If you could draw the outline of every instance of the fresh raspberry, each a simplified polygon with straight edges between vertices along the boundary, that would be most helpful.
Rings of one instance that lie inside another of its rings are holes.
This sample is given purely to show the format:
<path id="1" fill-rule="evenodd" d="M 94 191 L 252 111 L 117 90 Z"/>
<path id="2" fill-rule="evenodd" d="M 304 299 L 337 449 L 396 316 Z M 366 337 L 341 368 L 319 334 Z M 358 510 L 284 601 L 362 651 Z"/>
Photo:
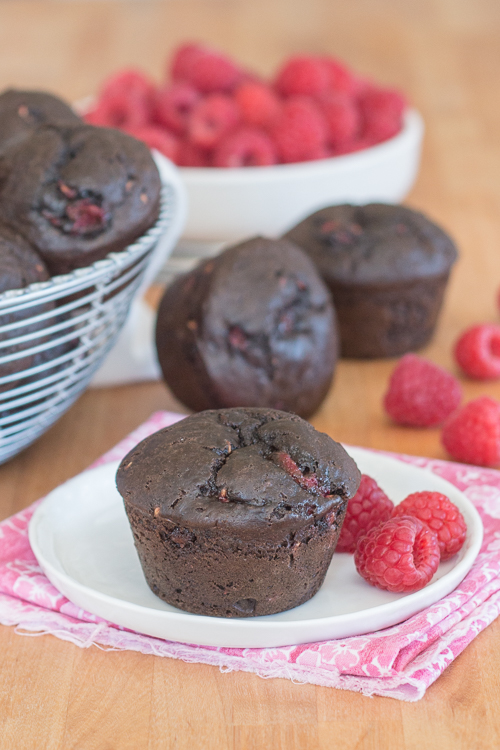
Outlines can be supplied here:
<path id="1" fill-rule="evenodd" d="M 230 58 L 217 51 L 201 45 L 184 45 L 174 55 L 172 66 L 172 79 L 186 81 L 203 93 L 220 92 L 227 92 L 232 90 L 241 78 L 241 73 L 239 69 Z"/>
<path id="2" fill-rule="evenodd" d="M 327 67 L 321 58 L 309 56 L 295 56 L 288 59 L 284 64 L 278 73 L 275 83 L 276 91 L 283 96 L 294 96 L 298 95 L 319 96 L 323 94 L 327 91 L 330 81 L 330 75 Z"/>
<path id="3" fill-rule="evenodd" d="M 304 97 L 294 97 L 284 102 L 281 115 L 276 125 L 271 131 L 281 160 L 286 163 L 297 162 L 323 158 L 327 155 L 327 148 L 328 128 L 324 117 L 316 104 L 312 101 Z"/>
<path id="4" fill-rule="evenodd" d="M 482 396 L 468 403 L 448 418 L 444 425 L 441 437 L 442 443 L 445 448 L 452 457 L 460 461 L 482 466 L 494 467 L 500 463 L 500 402 L 488 396 Z"/>
<path id="5" fill-rule="evenodd" d="M 167 80 L 171 78 L 175 81 L 179 81 L 184 80 L 189 77 L 193 61 L 203 52 L 204 48 L 200 43 L 192 42 L 181 45 L 174 51 L 172 58 L 167 60 L 167 68 L 166 73 Z"/>
<path id="6" fill-rule="evenodd" d="M 163 126 L 180 135 L 186 132 L 189 114 L 200 97 L 200 93 L 189 84 L 184 82 L 176 82 L 170 86 L 157 91 L 155 97 L 152 116 L 154 123 Z"/>
<path id="7" fill-rule="evenodd" d="M 352 99 L 344 94 L 330 94 L 322 100 L 320 105 L 327 124 L 328 129 L 329 141 L 332 147 L 334 153 L 344 153 L 347 148 L 354 143 L 360 128 L 360 119 L 359 112 Z"/>
<path id="8" fill-rule="evenodd" d="M 185 167 L 206 167 L 210 166 L 210 152 L 200 148 L 192 143 L 188 140 L 181 140 L 178 146 L 177 159 L 176 163 L 180 166 Z"/>
<path id="9" fill-rule="evenodd" d="M 438 492 L 422 491 L 411 494 L 395 507 L 392 516 L 408 515 L 417 518 L 430 528 L 437 536 L 441 560 L 447 560 L 457 553 L 462 547 L 465 540 L 467 529 L 463 516 L 457 507 L 444 495 Z"/>
<path id="10" fill-rule="evenodd" d="M 157 150 L 170 159 L 175 162 L 177 161 L 178 140 L 175 136 L 164 129 L 153 125 L 145 125 L 147 126 L 132 128 L 127 128 L 127 132 L 139 140 L 143 141 L 149 148 Z"/>
<path id="11" fill-rule="evenodd" d="M 403 95 L 399 91 L 388 89 L 383 89 L 372 86 L 366 88 L 359 96 L 359 104 L 363 125 L 363 137 L 372 145 L 388 139 L 400 132 L 403 122 L 403 115 L 407 104 Z"/>
<path id="12" fill-rule="evenodd" d="M 354 553 L 359 539 L 375 526 L 389 519 L 394 509 L 394 504 L 378 485 L 373 478 L 363 474 L 358 490 L 354 496 L 348 503 L 346 514 L 337 546 L 336 551 Z"/>
<path id="13" fill-rule="evenodd" d="M 281 105 L 279 99 L 269 86 L 263 83 L 252 81 L 247 81 L 239 86 L 235 93 L 235 99 L 240 109 L 242 121 L 246 124 L 253 126 L 266 128 L 272 126 L 278 119 L 281 109 Z"/>
<path id="14" fill-rule="evenodd" d="M 431 579 L 438 567 L 440 559 L 439 546 L 436 534 L 417 518 L 409 516 L 394 517 L 370 530 L 359 542 L 354 557 L 355 566 L 359 574 L 372 585 L 392 592 L 407 593 L 416 591 L 424 587 Z"/>
<path id="15" fill-rule="evenodd" d="M 322 61 L 327 71 L 328 77 L 328 91 L 349 94 L 356 94 L 359 87 L 357 78 L 350 72 L 346 66 L 334 58 L 328 57 L 322 57 Z"/>
<path id="16" fill-rule="evenodd" d="M 188 119 L 188 137 L 192 143 L 202 148 L 211 148 L 217 145 L 225 135 L 237 125 L 240 117 L 237 105 L 230 97 L 223 94 L 211 94 L 199 101 L 192 109 Z"/>
<path id="17" fill-rule="evenodd" d="M 214 153 L 212 165 L 216 167 L 242 167 L 271 165 L 277 163 L 277 152 L 269 136 L 264 132 L 255 128 L 241 128 L 231 133 L 220 142 Z"/>
<path id="18" fill-rule="evenodd" d="M 384 400 L 385 410 L 394 421 L 400 424 L 419 427 L 434 426 L 443 422 L 459 405 L 462 395 L 462 389 L 455 377 L 440 367 L 429 361 L 414 354 L 407 354 L 401 358 L 392 373 Z"/>
<path id="19" fill-rule="evenodd" d="M 108 126 L 115 127 L 139 126 L 147 124 L 150 120 L 155 90 L 153 83 L 142 72 L 135 70 L 124 70 L 106 80 L 103 85 L 94 112 L 90 112 L 86 120 L 95 123 L 95 119 L 105 119 Z"/>
<path id="20" fill-rule="evenodd" d="M 500 378 L 500 326 L 492 324 L 484 324 L 471 327 L 463 333 L 456 343 L 454 351 L 456 360 L 460 367 L 468 376 L 478 379 L 493 379 Z"/>

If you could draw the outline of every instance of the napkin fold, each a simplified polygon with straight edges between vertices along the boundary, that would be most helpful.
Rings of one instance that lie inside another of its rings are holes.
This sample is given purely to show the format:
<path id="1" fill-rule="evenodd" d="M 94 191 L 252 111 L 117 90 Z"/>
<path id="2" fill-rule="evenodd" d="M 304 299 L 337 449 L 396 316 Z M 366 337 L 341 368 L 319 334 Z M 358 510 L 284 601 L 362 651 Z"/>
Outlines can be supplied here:
<path id="1" fill-rule="evenodd" d="M 129 631 L 91 614 L 71 603 L 45 577 L 29 545 L 28 524 L 39 501 L 0 524 L 0 623 L 16 627 L 17 632 L 27 635 L 51 634 L 85 648 L 93 645 L 109 650 L 125 649 L 218 666 L 223 671 L 244 670 L 265 678 L 282 677 L 301 683 L 309 683 L 358 691 L 366 695 L 381 695 L 409 701 L 420 700 L 426 690 L 461 652 L 500 612 L 500 472 L 437 460 L 390 454 L 401 461 L 427 469 L 446 479 L 463 491 L 476 507 L 483 521 L 485 532 L 482 548 L 469 574 L 453 592 L 435 604 L 396 626 L 361 636 L 286 647 L 251 649 L 210 647 L 171 642 Z M 183 415 L 159 411 L 113 449 L 100 458 L 93 466 L 120 459 L 145 436 L 180 419 Z"/>

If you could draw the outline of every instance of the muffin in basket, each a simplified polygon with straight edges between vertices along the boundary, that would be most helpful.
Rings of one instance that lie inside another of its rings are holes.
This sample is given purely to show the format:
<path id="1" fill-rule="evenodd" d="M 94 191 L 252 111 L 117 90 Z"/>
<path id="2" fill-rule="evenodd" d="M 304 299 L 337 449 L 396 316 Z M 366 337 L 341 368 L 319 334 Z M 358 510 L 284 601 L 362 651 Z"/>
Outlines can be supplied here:
<path id="1" fill-rule="evenodd" d="M 146 579 L 153 592 L 171 605 L 193 613 L 224 617 L 246 617 L 270 614 L 296 607 L 311 598 L 321 586 L 335 549 L 349 499 L 355 494 L 360 480 L 359 470 L 343 447 L 296 415 L 269 409 L 243 408 L 207 411 L 195 414 L 146 438 L 123 459 L 117 473 L 117 487 L 122 496 Z"/>

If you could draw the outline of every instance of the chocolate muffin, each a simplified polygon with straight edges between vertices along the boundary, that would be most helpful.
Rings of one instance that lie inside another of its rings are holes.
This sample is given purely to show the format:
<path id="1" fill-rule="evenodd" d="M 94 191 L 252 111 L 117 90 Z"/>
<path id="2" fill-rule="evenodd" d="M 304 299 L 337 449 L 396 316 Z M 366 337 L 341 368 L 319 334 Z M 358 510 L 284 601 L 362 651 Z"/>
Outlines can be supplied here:
<path id="1" fill-rule="evenodd" d="M 277 408 L 307 416 L 314 412 L 328 392 L 337 359 L 337 338 L 335 316 L 329 293 L 309 258 L 298 247 L 286 240 L 274 240 L 258 237 L 228 249 L 216 258 L 200 264 L 193 272 L 179 278 L 166 291 L 159 307 L 156 334 L 157 353 L 165 380 L 177 398 L 194 410 L 240 406 L 256 406 Z"/>
<path id="2" fill-rule="evenodd" d="M 307 252 L 332 292 L 339 323 L 342 356 L 358 358 L 391 357 L 418 349 L 429 341 L 434 331 L 451 268 L 457 257 L 456 246 L 446 233 L 422 214 L 400 205 L 371 204 L 363 206 L 342 205 L 325 208 L 313 214 L 289 231 L 284 237 L 295 242 Z"/>
<path id="3" fill-rule="evenodd" d="M 0 364 L 0 378 L 10 376 L 44 361 L 41 354 L 33 354 L 23 355 L 27 350 L 41 343 L 44 339 L 36 338 L 32 341 L 13 344 L 9 343 L 12 339 L 41 331 L 46 324 L 42 321 L 21 324 L 31 318 L 54 309 L 54 302 L 42 302 L 23 310 L 12 312 L 3 312 L 0 306 L 0 357 L 16 355 L 15 359 Z M 49 273 L 42 259 L 22 237 L 6 227 L 0 225 L 0 294 L 12 289 L 21 289 L 33 283 L 49 280 Z M 16 380 L 11 380 L 0 385 L 0 393 L 8 390 L 16 385 Z M 19 325 L 7 331 L 1 330 L 5 326 L 12 326 L 14 323 Z"/>
<path id="4" fill-rule="evenodd" d="M 117 487 L 123 499 L 146 580 L 154 593 L 173 606 L 198 614 L 225 617 L 248 617 L 275 613 L 300 605 L 312 597 L 321 586 L 337 542 L 349 498 L 355 494 L 361 477 L 357 466 L 341 446 L 297 416 L 276 410 L 245 408 L 199 412 L 146 438 L 123 459 L 117 473 Z"/>
<path id="5" fill-rule="evenodd" d="M 82 124 L 82 120 L 64 101 L 53 95 L 44 92 L 9 89 L 0 94 L 0 149 L 12 139 L 30 134 L 41 125 L 48 124 L 75 125 Z"/>
<path id="6" fill-rule="evenodd" d="M 154 224 L 158 216 L 161 185 L 159 173 L 148 148 L 142 143 L 128 135 L 115 130 L 84 125 L 75 127 L 43 125 L 23 139 L 16 139 L 0 153 L 0 218 L 25 237 L 43 258 L 52 274 L 62 274 L 104 258 L 109 252 L 122 250 Z"/>

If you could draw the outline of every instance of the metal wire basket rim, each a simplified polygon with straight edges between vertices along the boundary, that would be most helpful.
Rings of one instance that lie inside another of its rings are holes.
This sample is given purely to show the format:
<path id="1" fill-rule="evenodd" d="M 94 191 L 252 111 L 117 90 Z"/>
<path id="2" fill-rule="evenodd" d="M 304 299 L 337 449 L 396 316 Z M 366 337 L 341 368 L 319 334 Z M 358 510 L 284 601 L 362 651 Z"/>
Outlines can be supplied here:
<path id="1" fill-rule="evenodd" d="M 111 252 L 103 259 L 96 261 L 91 265 L 76 269 L 70 273 L 53 277 L 49 280 L 42 282 L 35 282 L 23 288 L 8 290 L 0 294 L 0 308 L 8 307 L 20 299 L 27 297 L 36 301 L 42 298 L 46 299 L 46 291 L 52 289 L 57 290 L 58 294 L 65 292 L 76 291 L 76 287 L 95 282 L 108 273 L 114 273 L 130 264 L 158 239 L 165 229 L 164 221 L 169 218 L 171 207 L 167 199 L 167 194 L 171 192 L 171 186 L 163 185 L 161 191 L 161 207 L 156 223 L 137 240 L 119 252 Z"/>

